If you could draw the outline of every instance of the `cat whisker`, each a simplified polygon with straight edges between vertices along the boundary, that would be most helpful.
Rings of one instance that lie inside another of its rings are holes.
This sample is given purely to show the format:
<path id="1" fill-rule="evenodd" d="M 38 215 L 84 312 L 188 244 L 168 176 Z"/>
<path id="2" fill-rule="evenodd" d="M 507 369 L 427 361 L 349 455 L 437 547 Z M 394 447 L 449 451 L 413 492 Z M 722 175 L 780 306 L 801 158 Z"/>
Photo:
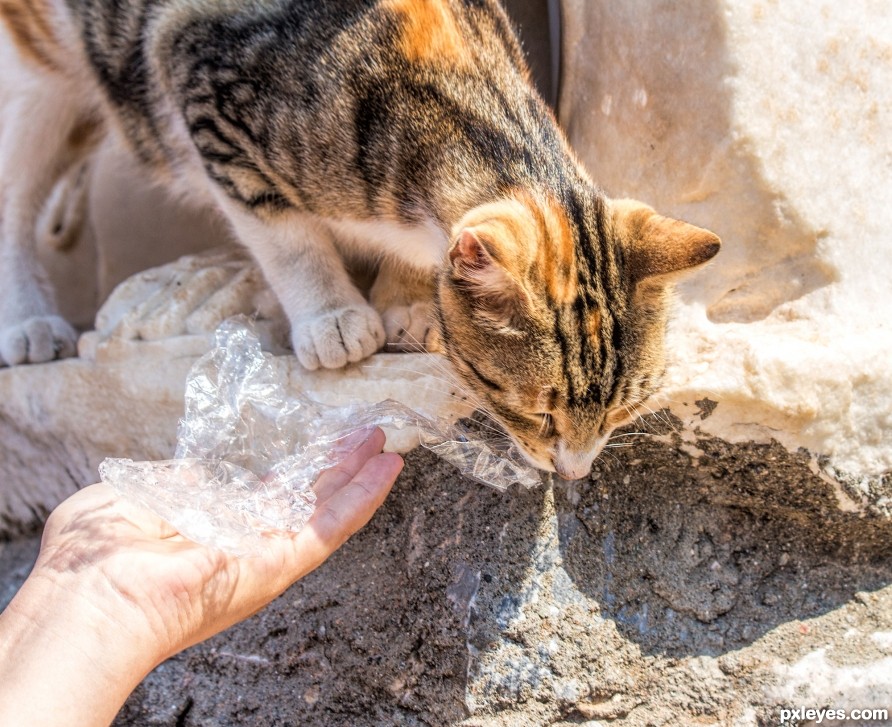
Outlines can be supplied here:
<path id="1" fill-rule="evenodd" d="M 633 414 L 640 419 L 641 425 L 645 427 L 653 427 L 642 414 L 638 410 L 642 408 L 646 409 L 657 421 L 668 426 L 673 432 L 678 433 L 678 429 L 672 423 L 665 415 L 661 416 L 660 412 L 656 411 L 645 402 L 636 405 L 634 412 L 629 409 L 628 405 L 623 404 L 625 409 L 632 415 Z M 659 434 L 659 432 L 655 431 L 651 434 Z"/>
<path id="2" fill-rule="evenodd" d="M 550 414 L 545 414 L 542 416 L 542 420 L 538 434 L 541 438 L 547 430 L 548 431 L 552 425 L 552 418 Z"/>
<path id="3" fill-rule="evenodd" d="M 496 416 L 474 392 L 466 388 L 466 386 L 447 363 L 443 362 L 439 357 L 432 355 L 429 361 L 441 375 L 440 380 L 445 383 L 449 383 L 459 390 L 468 402 L 475 407 L 475 409 L 484 415 L 501 429 L 501 424 Z M 430 376 L 433 378 L 439 378 L 428 372 L 423 372 L 415 371 L 414 373 Z M 406 371 L 413 371 L 407 368 Z"/>
<path id="4" fill-rule="evenodd" d="M 423 343 L 416 338 L 408 331 L 404 331 L 404 337 L 408 345 L 412 347 L 410 351 L 403 347 L 405 344 L 388 343 L 384 346 L 393 352 L 406 353 L 428 353 Z M 460 383 L 458 378 L 455 374 L 442 359 L 442 357 L 432 353 L 428 358 L 428 363 L 431 364 L 443 375 L 454 380 L 457 385 Z"/>
<path id="5" fill-rule="evenodd" d="M 448 397 L 459 398 L 470 406 L 474 407 L 474 412 L 485 415 L 484 421 L 474 419 L 475 425 L 487 430 L 510 443 L 512 441 L 509 436 L 495 419 L 491 425 L 487 420 L 492 419 L 491 415 L 477 407 L 473 397 L 463 396 L 454 391 L 441 389 L 433 387 L 421 381 L 403 381 L 403 385 L 421 387 Z M 393 370 L 400 370 L 429 376 L 436 380 L 440 380 L 438 377 L 411 369 L 402 369 L 396 368 Z"/>
<path id="6" fill-rule="evenodd" d="M 428 353 L 427 349 L 423 342 L 418 340 L 410 331 L 403 329 L 403 339 L 405 343 L 389 343 L 385 345 L 393 348 L 390 349 L 397 352 L 418 353 Z M 440 361 L 435 358 L 432 358 L 433 363 L 440 368 L 442 373 L 446 373 L 445 369 Z"/>
<path id="7" fill-rule="evenodd" d="M 661 411 L 655 411 L 650 406 L 645 403 L 641 404 L 659 421 L 668 426 L 674 433 L 678 434 L 679 432 L 678 428 L 674 425 L 667 415 Z"/>
<path id="8" fill-rule="evenodd" d="M 444 378 L 453 381 L 455 385 L 460 387 L 463 389 L 467 389 L 467 385 L 463 379 L 458 375 L 447 361 L 441 360 L 437 355 L 431 355 L 431 362 L 435 371 Z"/>
<path id="9" fill-rule="evenodd" d="M 637 407 L 633 409 L 629 405 L 624 403 L 623 406 L 626 411 L 629 415 L 633 421 L 639 421 L 644 427 L 648 426 L 647 422 L 643 418 L 641 414 L 637 409 Z"/>
<path id="10" fill-rule="evenodd" d="M 470 406 L 473 406 L 473 402 L 469 402 L 466 398 L 455 392 L 450 390 L 443 389 L 433 386 L 421 381 L 404 381 L 400 383 L 402 385 L 418 387 L 437 394 L 457 400 Z"/>
<path id="11" fill-rule="evenodd" d="M 456 382 L 436 375 L 426 371 L 417 370 L 410 367 L 390 366 L 389 369 L 396 371 L 401 371 L 407 373 L 412 373 L 421 376 L 427 377 L 441 382 L 447 385 L 451 388 L 458 389 L 459 393 L 470 396 L 470 392 L 468 392 Z M 361 365 L 363 369 L 375 367 L 369 364 L 367 365 Z"/>
<path id="12" fill-rule="evenodd" d="M 680 407 L 687 404 L 689 402 L 683 402 L 679 400 L 670 398 L 661 394 L 653 394 L 651 397 L 658 406 L 662 409 L 667 409 L 671 408 L 670 405 L 676 405 Z"/>
<path id="13" fill-rule="evenodd" d="M 384 347 L 384 351 L 391 353 L 426 353 L 426 350 L 423 345 L 411 343 L 406 344 L 398 343 L 393 343 L 387 342 Z"/>
<path id="14" fill-rule="evenodd" d="M 653 399 L 658 401 L 656 402 L 662 405 L 664 401 L 669 403 L 680 404 L 684 403 L 679 400 L 670 398 L 664 394 L 658 392 L 651 395 L 652 400 Z"/>
<path id="15" fill-rule="evenodd" d="M 475 406 L 476 411 L 485 416 L 486 419 L 501 427 L 498 417 L 471 391 L 466 391 L 468 397 L 468 401 Z"/>
<path id="16" fill-rule="evenodd" d="M 424 387 L 450 397 L 459 398 L 485 417 L 491 424 L 485 421 L 476 421 L 477 424 L 497 433 L 504 434 L 504 430 L 495 417 L 477 398 L 473 393 L 454 383 L 428 372 L 405 367 L 394 366 L 391 370 L 417 374 L 445 384 L 450 388 L 447 390 L 431 387 L 421 381 L 409 381 L 405 383 L 419 387 Z M 362 368 L 371 368 L 371 365 L 366 365 Z"/>
<path id="17" fill-rule="evenodd" d="M 486 421 L 478 423 L 485 424 L 492 429 L 500 431 L 505 431 L 498 419 L 489 411 L 487 409 L 478 407 L 476 411 L 483 415 Z M 491 424 L 487 423 L 491 421 Z"/>
<path id="18" fill-rule="evenodd" d="M 476 420 L 474 420 L 475 425 L 479 426 L 497 435 L 506 439 L 510 439 L 509 435 L 505 431 L 496 421 L 492 425 L 487 421 Z"/>

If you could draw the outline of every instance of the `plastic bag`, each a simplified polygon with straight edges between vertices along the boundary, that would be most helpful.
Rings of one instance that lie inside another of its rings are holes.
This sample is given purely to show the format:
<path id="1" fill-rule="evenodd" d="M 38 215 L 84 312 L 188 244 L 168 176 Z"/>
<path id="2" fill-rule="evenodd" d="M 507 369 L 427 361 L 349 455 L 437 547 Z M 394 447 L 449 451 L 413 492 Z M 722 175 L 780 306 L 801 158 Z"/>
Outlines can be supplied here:
<path id="1" fill-rule="evenodd" d="M 541 483 L 539 472 L 524 461 L 513 445 L 499 451 L 470 426 L 435 421 L 391 399 L 374 405 L 334 407 L 317 403 L 299 392 L 289 391 L 283 362 L 262 351 L 260 341 L 243 318 L 225 321 L 216 332 L 216 346 L 193 366 L 187 379 L 184 417 L 180 422 L 175 460 L 139 463 L 126 459 L 106 459 L 99 467 L 102 480 L 167 520 L 185 536 L 197 542 L 241 555 L 255 553 L 263 547 L 267 533 L 279 531 L 299 532 L 313 514 L 315 499 L 313 484 L 321 471 L 342 461 L 351 453 L 344 440 L 357 429 L 418 427 L 421 444 L 458 468 L 463 475 L 503 490 L 516 481 L 528 487 Z"/>

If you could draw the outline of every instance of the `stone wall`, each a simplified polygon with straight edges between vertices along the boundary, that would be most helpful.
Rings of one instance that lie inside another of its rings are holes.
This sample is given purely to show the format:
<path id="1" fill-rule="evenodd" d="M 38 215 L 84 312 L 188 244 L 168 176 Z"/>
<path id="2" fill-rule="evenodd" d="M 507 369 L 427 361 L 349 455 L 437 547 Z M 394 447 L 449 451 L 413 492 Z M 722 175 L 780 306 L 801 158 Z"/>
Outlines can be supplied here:
<path id="1" fill-rule="evenodd" d="M 577 150 L 598 181 L 614 196 L 632 196 L 719 233 L 725 243 L 718 259 L 681 290 L 681 306 L 672 331 L 677 365 L 672 368 L 663 400 L 684 418 L 676 402 L 706 395 L 722 403 L 702 429 L 732 441 L 779 439 L 791 450 L 803 446 L 858 478 L 882 475 L 892 469 L 892 432 L 888 418 L 892 376 L 892 330 L 880 311 L 890 310 L 892 249 L 888 242 L 892 210 L 883 191 L 890 180 L 888 123 L 892 114 L 892 19 L 873 2 L 816 5 L 796 2 L 585 2 L 565 2 L 566 75 L 561 117 Z"/>

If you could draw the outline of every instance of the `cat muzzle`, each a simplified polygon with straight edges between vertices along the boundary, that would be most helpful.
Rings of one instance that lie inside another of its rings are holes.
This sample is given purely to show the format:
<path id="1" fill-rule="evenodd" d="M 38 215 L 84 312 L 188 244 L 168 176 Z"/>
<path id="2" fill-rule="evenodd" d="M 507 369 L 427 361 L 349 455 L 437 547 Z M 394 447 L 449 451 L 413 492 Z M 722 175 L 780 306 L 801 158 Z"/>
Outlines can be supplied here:
<path id="1" fill-rule="evenodd" d="M 552 460 L 555 470 L 560 477 L 566 480 L 576 480 L 588 477 L 594 461 L 603 449 L 610 435 L 605 435 L 596 441 L 592 448 L 584 451 L 575 451 L 568 448 L 563 441 L 557 443 Z"/>

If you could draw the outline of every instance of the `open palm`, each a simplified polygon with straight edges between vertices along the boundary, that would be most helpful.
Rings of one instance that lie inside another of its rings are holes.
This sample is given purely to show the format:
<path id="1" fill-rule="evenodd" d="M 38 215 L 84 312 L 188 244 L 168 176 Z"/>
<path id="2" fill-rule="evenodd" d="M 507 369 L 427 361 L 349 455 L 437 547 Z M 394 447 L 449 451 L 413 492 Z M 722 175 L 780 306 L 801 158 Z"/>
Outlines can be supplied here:
<path id="1" fill-rule="evenodd" d="M 375 429 L 339 467 L 322 472 L 316 483 L 317 505 L 313 516 L 301 532 L 270 535 L 264 554 L 243 559 L 189 541 L 158 516 L 123 499 L 109 486 L 100 484 L 85 488 L 57 508 L 48 520 L 34 577 L 56 580 L 63 586 L 69 581 L 90 584 L 93 601 L 111 623 L 128 629 L 161 660 L 224 629 L 258 610 L 298 579 L 318 566 L 354 532 L 364 525 L 384 499 L 403 464 L 398 454 L 381 454 L 385 435 Z"/>

